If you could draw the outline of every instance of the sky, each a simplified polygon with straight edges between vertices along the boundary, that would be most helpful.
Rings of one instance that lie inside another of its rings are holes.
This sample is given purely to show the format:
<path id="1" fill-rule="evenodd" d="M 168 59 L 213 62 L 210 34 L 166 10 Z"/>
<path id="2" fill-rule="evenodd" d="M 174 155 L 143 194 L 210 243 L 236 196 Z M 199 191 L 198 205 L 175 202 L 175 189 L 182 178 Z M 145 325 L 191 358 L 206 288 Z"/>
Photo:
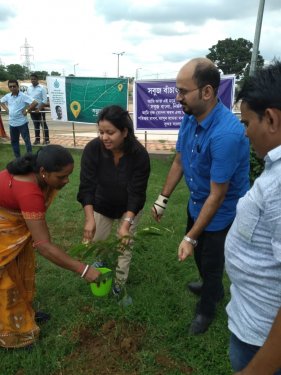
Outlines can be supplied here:
<path id="1" fill-rule="evenodd" d="M 217 44 L 218 40 L 244 38 L 253 42 L 259 5 L 259 0 L 105 0 L 50 0 L 43 2 L 32 0 L 0 0 L 0 64 L 24 64 L 27 52 L 30 56 L 31 70 L 57 71 L 62 75 L 74 74 L 86 77 L 117 77 L 119 67 L 119 75 L 143 79 L 174 78 L 183 64 L 192 58 L 206 56 L 213 45 Z M 266 62 L 281 57 L 281 0 L 265 0 L 265 4 L 259 49 Z M 26 40 L 29 48 L 24 48 Z"/>

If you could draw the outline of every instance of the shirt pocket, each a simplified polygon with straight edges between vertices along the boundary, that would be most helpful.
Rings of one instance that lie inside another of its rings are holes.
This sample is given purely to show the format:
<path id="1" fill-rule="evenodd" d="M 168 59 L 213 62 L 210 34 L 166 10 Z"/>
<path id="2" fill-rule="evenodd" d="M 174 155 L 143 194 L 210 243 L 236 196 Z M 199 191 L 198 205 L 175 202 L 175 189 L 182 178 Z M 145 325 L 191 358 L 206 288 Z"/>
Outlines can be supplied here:
<path id="1" fill-rule="evenodd" d="M 251 242 L 255 229 L 260 218 L 261 212 L 258 206 L 254 200 L 250 196 L 247 192 L 246 196 L 240 199 L 237 205 L 237 213 L 236 217 L 237 221 L 237 228 L 238 232 L 246 241 Z"/>

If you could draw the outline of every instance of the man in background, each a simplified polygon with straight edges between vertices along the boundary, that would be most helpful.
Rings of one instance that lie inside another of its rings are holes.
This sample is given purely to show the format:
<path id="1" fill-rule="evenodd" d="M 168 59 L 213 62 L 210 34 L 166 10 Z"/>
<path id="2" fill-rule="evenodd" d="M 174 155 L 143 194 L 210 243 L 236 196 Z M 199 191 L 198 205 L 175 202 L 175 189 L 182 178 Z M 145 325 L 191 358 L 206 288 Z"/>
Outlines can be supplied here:
<path id="1" fill-rule="evenodd" d="M 190 192 L 190 197 L 187 210 L 188 219 L 185 235 L 178 248 L 178 257 L 181 262 L 194 253 L 196 264 L 201 278 L 201 282 L 193 282 L 188 285 L 189 290 L 200 297 L 194 318 L 189 329 L 190 334 L 195 335 L 206 332 L 214 318 L 217 304 L 224 296 L 223 280 L 224 262 L 224 243 L 226 235 L 235 216 L 236 206 L 238 199 L 243 196 L 249 187 L 249 143 L 244 134 L 244 127 L 232 112 L 223 105 L 217 97 L 220 80 L 220 74 L 217 68 L 208 58 L 197 58 L 190 61 L 181 68 L 176 78 L 177 95 L 176 99 L 181 105 L 185 113 L 179 132 L 176 148 L 177 152 L 163 188 L 152 209 L 152 214 L 156 220 L 160 221 L 170 196 L 181 179 L 183 175 Z"/>
<path id="2" fill-rule="evenodd" d="M 19 139 L 21 135 L 25 143 L 27 153 L 28 152 L 32 152 L 32 148 L 31 144 L 27 117 L 27 113 L 29 113 L 36 107 L 38 103 L 29 96 L 19 91 L 19 85 L 17 80 L 12 79 L 8 81 L 8 87 L 11 93 L 9 93 L 2 97 L 0 102 L 2 106 L 9 116 L 9 126 L 11 143 L 15 157 L 20 157 L 20 152 Z"/>
<path id="3" fill-rule="evenodd" d="M 48 103 L 47 98 L 47 91 L 45 87 L 39 84 L 38 78 L 37 74 L 33 73 L 30 77 L 32 86 L 28 87 L 27 91 L 27 95 L 36 100 L 38 104 L 34 112 L 31 113 L 31 117 L 33 121 L 35 132 L 35 138 L 34 145 L 40 144 L 40 126 L 42 126 L 43 132 L 43 144 L 50 144 L 49 135 L 49 130 L 47 125 L 46 120 L 45 112 L 41 112 L 45 107 Z"/>

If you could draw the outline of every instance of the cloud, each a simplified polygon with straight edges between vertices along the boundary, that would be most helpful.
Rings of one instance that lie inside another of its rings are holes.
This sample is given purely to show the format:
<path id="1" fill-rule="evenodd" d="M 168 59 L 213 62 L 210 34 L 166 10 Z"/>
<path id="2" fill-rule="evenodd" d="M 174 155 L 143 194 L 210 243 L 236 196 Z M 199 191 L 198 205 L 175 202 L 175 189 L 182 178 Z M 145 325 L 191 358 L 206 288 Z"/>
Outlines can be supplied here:
<path id="1" fill-rule="evenodd" d="M 260 0 L 238 0 L 234 1 L 222 0 L 135 0 L 84 0 L 78 4 L 65 0 L 48 0 L 48 6 L 44 8 L 44 14 L 38 13 L 38 1 L 29 0 L 27 6 L 25 0 L 0 0 L 1 58 L 5 65 L 12 63 L 23 63 L 25 53 L 23 47 L 25 38 L 33 48 L 29 50 L 32 69 L 49 71 L 54 70 L 67 74 L 73 73 L 74 64 L 79 64 L 76 68 L 77 75 L 92 76 L 116 76 L 117 68 L 117 56 L 112 53 L 125 51 L 120 61 L 120 75 L 133 76 L 139 67 L 139 76 L 152 74 L 156 72 L 158 76 L 177 71 L 185 62 L 194 57 L 205 56 L 213 45 L 217 44 L 218 40 L 244 38 L 253 42 L 258 8 Z M 265 1 L 265 6 L 259 51 L 266 60 L 270 60 L 275 56 L 279 57 L 281 49 L 281 31 L 280 20 L 281 0 Z"/>
<path id="2" fill-rule="evenodd" d="M 205 24 L 209 19 L 222 20 L 235 20 L 244 19 L 248 17 L 256 17 L 257 11 L 257 2 L 250 0 L 245 0 L 227 1 L 226 7 L 226 0 L 205 0 L 203 5 L 199 0 L 163 0 L 159 1 L 151 0 L 135 1 L 129 0 L 125 0 L 117 2 L 114 0 L 108 0 L 106 1 L 96 1 L 96 11 L 98 15 L 103 16 L 105 20 L 109 22 L 124 21 L 136 21 L 146 23 L 161 24 L 165 23 L 182 22 L 186 25 L 195 25 L 199 26 Z M 281 5 L 280 0 L 272 0 L 264 9 L 271 10 L 281 10 Z"/>
<path id="3" fill-rule="evenodd" d="M 11 6 L 8 6 L 4 4 L 0 4 L 0 28 L 4 28 L 5 27 L 4 23 L 5 23 L 11 19 L 12 18 L 16 17 L 16 13 L 11 9 Z"/>

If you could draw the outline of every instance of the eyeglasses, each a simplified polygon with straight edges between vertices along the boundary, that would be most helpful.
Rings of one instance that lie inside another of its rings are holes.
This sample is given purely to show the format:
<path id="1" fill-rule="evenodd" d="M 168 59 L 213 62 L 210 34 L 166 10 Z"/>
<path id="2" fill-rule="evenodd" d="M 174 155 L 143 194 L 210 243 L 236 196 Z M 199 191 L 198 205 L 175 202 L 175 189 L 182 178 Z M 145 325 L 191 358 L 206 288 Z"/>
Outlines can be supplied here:
<path id="1" fill-rule="evenodd" d="M 10 85 L 9 88 L 11 89 L 12 88 L 16 88 L 18 86 L 14 85 Z"/>
<path id="2" fill-rule="evenodd" d="M 193 92 L 202 88 L 203 87 L 198 87 L 196 88 L 191 90 L 183 89 L 175 88 L 175 92 L 180 96 L 184 96 L 188 94 L 189 93 Z"/>

